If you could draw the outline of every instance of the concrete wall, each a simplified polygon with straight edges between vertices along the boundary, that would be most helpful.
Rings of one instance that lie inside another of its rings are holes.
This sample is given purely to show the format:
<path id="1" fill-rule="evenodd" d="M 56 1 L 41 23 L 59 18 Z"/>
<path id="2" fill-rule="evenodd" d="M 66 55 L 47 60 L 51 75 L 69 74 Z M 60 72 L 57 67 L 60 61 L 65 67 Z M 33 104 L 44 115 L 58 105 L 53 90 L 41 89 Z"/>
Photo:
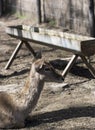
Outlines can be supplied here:
<path id="1" fill-rule="evenodd" d="M 74 32 L 79 33 L 85 35 L 93 35 L 93 22 L 92 17 L 94 17 L 91 13 L 90 2 L 94 0 L 6 0 L 8 1 L 7 4 L 8 8 L 26 15 L 30 16 L 35 22 L 36 23 L 42 20 L 42 22 L 50 21 L 55 20 L 55 22 L 57 26 L 59 25 L 65 27 L 63 28 L 68 28 L 69 30 L 73 30 Z M 41 5 L 39 5 L 38 1 L 42 2 L 41 3 Z M 41 12 L 39 12 L 40 10 Z M 39 14 L 41 13 L 41 15 Z"/>
<path id="2" fill-rule="evenodd" d="M 88 35 L 92 33 L 91 30 L 92 32 L 92 24 L 94 24 L 90 22 L 92 22 L 90 18 L 91 18 L 90 14 L 89 5 L 89 0 L 55 0 L 57 1 L 53 0 L 44 0 L 44 10 L 45 20 L 52 19 L 50 20 L 55 19 L 57 23 L 57 24 L 67 28 L 71 30 L 73 30 L 77 33 L 80 33 L 86 35 L 84 34 Z"/>
<path id="3" fill-rule="evenodd" d="M 37 0 L 7 0 L 8 2 L 7 1 L 7 6 L 8 10 L 11 10 L 9 11 L 20 13 L 21 15 L 25 15 L 31 17 L 31 19 L 32 19 L 36 22 L 34 23 L 38 23 L 39 19 L 38 10 L 38 4 Z"/>

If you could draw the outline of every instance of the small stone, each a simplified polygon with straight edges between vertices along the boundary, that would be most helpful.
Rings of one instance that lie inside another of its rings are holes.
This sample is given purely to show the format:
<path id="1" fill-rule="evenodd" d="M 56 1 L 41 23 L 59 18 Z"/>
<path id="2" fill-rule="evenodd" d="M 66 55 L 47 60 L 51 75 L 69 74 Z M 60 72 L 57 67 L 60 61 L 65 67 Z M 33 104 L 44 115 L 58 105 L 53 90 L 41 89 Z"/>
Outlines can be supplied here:
<path id="1" fill-rule="evenodd" d="M 60 83 L 58 84 L 54 84 L 50 86 L 52 92 L 61 92 L 67 88 L 68 86 L 68 84 L 66 83 Z"/>

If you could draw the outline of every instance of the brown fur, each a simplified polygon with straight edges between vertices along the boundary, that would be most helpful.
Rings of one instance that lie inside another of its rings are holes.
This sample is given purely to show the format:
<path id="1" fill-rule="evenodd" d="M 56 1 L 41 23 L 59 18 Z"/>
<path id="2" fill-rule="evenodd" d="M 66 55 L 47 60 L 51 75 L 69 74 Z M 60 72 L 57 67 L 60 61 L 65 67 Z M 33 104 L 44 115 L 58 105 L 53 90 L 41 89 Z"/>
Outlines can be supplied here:
<path id="1" fill-rule="evenodd" d="M 30 73 L 24 86 L 21 87 L 17 89 L 13 89 L 14 86 L 9 89 L 9 85 L 8 88 L 5 92 L 4 89 L 0 89 L 0 128 L 3 128 L 24 127 L 24 121 L 31 111 L 33 110 L 37 103 L 42 90 L 44 85 L 45 80 L 47 81 L 48 78 L 48 81 L 54 81 L 56 78 L 59 83 L 60 78 L 62 82 L 62 76 L 57 73 L 56 72 L 54 68 L 48 63 L 46 63 L 43 59 L 39 59 L 33 63 L 31 67 Z"/>

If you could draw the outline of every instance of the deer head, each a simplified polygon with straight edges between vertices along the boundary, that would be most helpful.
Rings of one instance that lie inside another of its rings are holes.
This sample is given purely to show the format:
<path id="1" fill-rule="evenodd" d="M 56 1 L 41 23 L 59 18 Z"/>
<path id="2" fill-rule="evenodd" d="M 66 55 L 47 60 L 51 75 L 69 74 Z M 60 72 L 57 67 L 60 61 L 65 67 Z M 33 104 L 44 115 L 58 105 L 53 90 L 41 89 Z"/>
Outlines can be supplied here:
<path id="1" fill-rule="evenodd" d="M 33 71 L 37 74 L 40 75 L 40 79 L 44 79 L 44 81 L 45 81 L 49 82 L 47 81 L 52 82 L 62 82 L 64 80 L 61 74 L 59 74 L 49 62 L 47 62 L 43 59 L 40 59 L 36 60 L 32 65 L 31 69 L 32 73 Z"/>

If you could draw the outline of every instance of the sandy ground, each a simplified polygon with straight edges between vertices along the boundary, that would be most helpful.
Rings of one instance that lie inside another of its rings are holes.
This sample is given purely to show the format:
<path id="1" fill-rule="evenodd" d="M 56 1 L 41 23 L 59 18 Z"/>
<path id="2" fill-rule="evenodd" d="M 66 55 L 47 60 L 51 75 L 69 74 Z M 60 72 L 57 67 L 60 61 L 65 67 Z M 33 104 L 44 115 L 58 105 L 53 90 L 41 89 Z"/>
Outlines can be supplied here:
<path id="1" fill-rule="evenodd" d="M 95 128 L 95 80 L 90 73 L 86 67 L 83 63 L 79 63 L 74 66 L 73 67 L 70 72 L 66 77 L 64 83 L 68 83 L 68 85 L 60 88 L 60 83 L 59 85 L 59 89 L 54 89 L 55 83 L 46 83 L 44 88 L 42 92 L 38 103 L 36 107 L 31 116 L 27 119 L 25 128 L 22 128 L 22 130 L 94 130 Z M 4 68 L 8 60 L 16 46 L 19 41 L 19 40 L 13 38 L 9 36 L 5 33 L 5 26 L 10 25 L 22 24 L 26 24 L 30 25 L 31 24 L 31 20 L 20 20 L 13 17 L 9 17 L 11 18 L 1 18 L 0 21 L 0 85 L 11 84 L 19 83 L 24 82 L 29 73 L 29 72 L 33 57 L 24 45 L 18 54 L 10 69 L 6 70 Z M 70 57 L 71 55 L 72 54 L 61 50 L 53 50 L 50 48 L 44 46 L 40 46 L 33 44 L 35 43 L 30 43 L 35 50 L 37 51 L 41 49 L 43 53 L 42 53 L 45 58 L 49 60 L 53 60 L 60 59 L 66 57 Z M 95 69 L 95 56 L 90 57 L 92 60 L 91 64 L 92 64 Z M 62 72 L 62 68 L 63 70 L 65 65 L 61 66 L 59 71 Z M 63 63 L 66 64 L 66 62 Z"/>

